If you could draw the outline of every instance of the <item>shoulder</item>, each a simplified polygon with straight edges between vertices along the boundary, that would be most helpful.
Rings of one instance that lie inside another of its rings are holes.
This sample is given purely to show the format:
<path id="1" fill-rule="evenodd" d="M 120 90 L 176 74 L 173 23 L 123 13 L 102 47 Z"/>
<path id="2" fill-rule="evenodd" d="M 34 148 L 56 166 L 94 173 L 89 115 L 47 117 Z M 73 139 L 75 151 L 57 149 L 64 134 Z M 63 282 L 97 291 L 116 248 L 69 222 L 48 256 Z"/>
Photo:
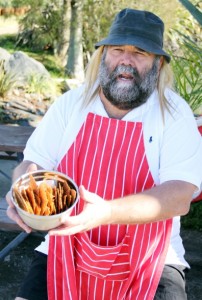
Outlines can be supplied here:
<path id="1" fill-rule="evenodd" d="M 79 112 L 79 110 L 81 110 L 83 102 L 83 97 L 84 87 L 83 85 L 77 88 L 73 89 L 72 89 L 63 94 L 56 99 L 51 106 L 49 110 L 53 115 L 58 114 L 65 122 L 65 124 L 74 112 Z"/>

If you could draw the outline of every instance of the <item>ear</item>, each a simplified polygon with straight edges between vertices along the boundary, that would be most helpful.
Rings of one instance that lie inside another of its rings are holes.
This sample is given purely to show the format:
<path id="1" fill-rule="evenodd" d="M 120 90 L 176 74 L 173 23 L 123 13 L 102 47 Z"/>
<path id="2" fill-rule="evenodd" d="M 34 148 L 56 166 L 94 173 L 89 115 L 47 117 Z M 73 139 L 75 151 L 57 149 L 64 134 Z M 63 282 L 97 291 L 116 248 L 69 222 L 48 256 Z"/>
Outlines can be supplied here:
<path id="1" fill-rule="evenodd" d="M 164 61 L 164 57 L 162 55 L 160 58 L 159 68 L 158 70 L 159 72 L 161 68 Z"/>

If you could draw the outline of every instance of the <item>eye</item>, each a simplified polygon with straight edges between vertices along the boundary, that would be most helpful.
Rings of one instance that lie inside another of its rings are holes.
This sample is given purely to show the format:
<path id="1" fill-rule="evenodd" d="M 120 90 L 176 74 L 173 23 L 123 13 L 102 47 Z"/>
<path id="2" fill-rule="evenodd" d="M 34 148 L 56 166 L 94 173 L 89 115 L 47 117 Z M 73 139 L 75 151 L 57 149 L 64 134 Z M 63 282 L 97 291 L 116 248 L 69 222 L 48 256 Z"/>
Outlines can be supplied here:
<path id="1" fill-rule="evenodd" d="M 140 49 L 136 49 L 135 52 L 136 55 L 145 57 L 150 55 L 149 54 L 149 53 L 145 51 Z"/>
<path id="2" fill-rule="evenodd" d="M 116 46 L 117 47 L 112 47 L 111 50 L 115 53 L 119 53 L 123 51 L 123 48 Z"/>
<path id="3" fill-rule="evenodd" d="M 120 48 L 115 48 L 114 51 L 119 52 L 124 51 Z"/>
<path id="4" fill-rule="evenodd" d="M 137 54 L 141 55 L 145 55 L 145 52 L 140 51 L 136 51 Z"/>

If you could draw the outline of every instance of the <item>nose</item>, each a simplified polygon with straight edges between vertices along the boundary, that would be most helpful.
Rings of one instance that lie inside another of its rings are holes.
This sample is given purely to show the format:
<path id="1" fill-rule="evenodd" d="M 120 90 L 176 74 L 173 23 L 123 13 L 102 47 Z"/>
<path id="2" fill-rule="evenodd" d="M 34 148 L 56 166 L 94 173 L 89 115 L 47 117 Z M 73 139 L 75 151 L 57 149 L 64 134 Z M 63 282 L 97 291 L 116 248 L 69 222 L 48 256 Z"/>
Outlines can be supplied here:
<path id="1" fill-rule="evenodd" d="M 127 66 L 131 66 L 134 67 L 135 65 L 135 59 L 133 53 L 129 51 L 123 51 L 121 58 L 120 63 Z"/>

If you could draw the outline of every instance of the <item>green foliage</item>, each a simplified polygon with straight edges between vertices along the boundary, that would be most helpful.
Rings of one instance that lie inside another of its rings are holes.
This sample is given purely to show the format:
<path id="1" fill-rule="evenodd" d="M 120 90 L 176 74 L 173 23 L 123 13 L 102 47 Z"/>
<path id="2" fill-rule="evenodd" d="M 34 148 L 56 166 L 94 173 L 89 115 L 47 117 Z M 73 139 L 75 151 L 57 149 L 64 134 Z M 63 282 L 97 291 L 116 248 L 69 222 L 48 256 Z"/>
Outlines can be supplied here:
<path id="1" fill-rule="evenodd" d="M 202 83 L 202 75 L 201 77 L 202 70 L 202 48 L 194 42 L 187 37 L 183 37 L 182 41 L 178 41 L 182 54 L 180 55 L 173 56 L 173 61 L 172 63 L 175 75 L 176 87 L 179 93 L 189 104 L 195 113 L 202 103 L 202 95 L 201 91 Z"/>
<path id="2" fill-rule="evenodd" d="M 4 48 L 6 50 L 11 53 L 14 52 L 15 48 L 16 39 L 16 35 L 13 35 L 8 34 L 4 35 L 1 35 L 0 38 L 0 47 Z"/>
<path id="3" fill-rule="evenodd" d="M 16 85 L 16 78 L 13 74 L 9 73 L 8 74 L 5 70 L 4 64 L 4 60 L 0 61 L 0 96 L 4 98 L 10 90 L 11 91 Z"/>
<path id="4" fill-rule="evenodd" d="M 172 64 L 175 76 L 176 88 L 180 95 L 187 101 L 194 112 L 196 112 L 201 109 L 202 101 L 201 87 L 202 85 L 202 79 L 201 75 L 202 71 L 202 48 L 201 27 L 193 17 L 190 14 L 188 18 L 180 18 L 180 22 L 178 24 L 174 29 L 170 31 L 170 37 L 171 45 L 170 50 L 173 57 Z"/>
<path id="5" fill-rule="evenodd" d="M 28 0 L 11 0 L 13 8 L 14 7 L 22 7 L 23 6 L 30 5 L 30 1 Z"/>
<path id="6" fill-rule="evenodd" d="M 58 94 L 57 86 L 52 79 L 51 81 L 50 78 L 48 78 L 40 74 L 34 73 L 27 78 L 27 83 L 24 89 L 27 93 L 37 93 L 47 97 L 56 96 L 54 95 Z"/>
<path id="7" fill-rule="evenodd" d="M 190 1 L 186 0 L 179 0 L 190 13 L 191 13 L 195 20 L 197 20 L 200 25 L 202 25 L 202 15 L 201 11 L 198 10 L 195 5 L 193 5 Z"/>
<path id="8" fill-rule="evenodd" d="M 12 4 L 12 0 L 0 0 L 0 7 L 10 7 Z"/>
<path id="9" fill-rule="evenodd" d="M 192 203 L 191 206 L 189 213 L 185 216 L 182 217 L 181 220 L 182 227 L 188 229 L 192 229 L 201 230 L 202 232 L 202 201 L 200 201 L 198 202 Z"/>
<path id="10" fill-rule="evenodd" d="M 59 30 L 61 21 L 60 17 L 61 13 L 56 0 L 51 2 L 51 5 L 48 1 L 42 0 L 44 1 L 26 1 L 30 3 L 30 9 L 26 15 L 20 20 L 20 26 L 21 30 L 17 40 L 16 46 L 26 46 L 31 47 L 34 51 L 43 49 L 52 48 L 56 42 L 59 35 Z"/>

